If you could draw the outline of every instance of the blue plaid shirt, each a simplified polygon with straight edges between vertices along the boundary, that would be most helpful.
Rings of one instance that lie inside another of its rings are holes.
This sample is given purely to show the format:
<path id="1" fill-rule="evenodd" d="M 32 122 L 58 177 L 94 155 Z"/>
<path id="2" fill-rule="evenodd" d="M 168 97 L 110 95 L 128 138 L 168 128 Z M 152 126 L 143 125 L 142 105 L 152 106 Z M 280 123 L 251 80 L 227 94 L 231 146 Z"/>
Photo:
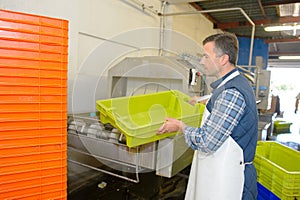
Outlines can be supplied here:
<path id="1" fill-rule="evenodd" d="M 207 153 L 215 152 L 231 134 L 235 126 L 237 126 L 244 112 L 246 104 L 244 98 L 238 90 L 234 89 L 227 89 L 221 93 L 216 101 L 212 111 L 204 123 L 200 128 L 197 128 L 186 126 L 184 130 L 184 135 L 186 142 L 192 149 L 201 151 Z"/>

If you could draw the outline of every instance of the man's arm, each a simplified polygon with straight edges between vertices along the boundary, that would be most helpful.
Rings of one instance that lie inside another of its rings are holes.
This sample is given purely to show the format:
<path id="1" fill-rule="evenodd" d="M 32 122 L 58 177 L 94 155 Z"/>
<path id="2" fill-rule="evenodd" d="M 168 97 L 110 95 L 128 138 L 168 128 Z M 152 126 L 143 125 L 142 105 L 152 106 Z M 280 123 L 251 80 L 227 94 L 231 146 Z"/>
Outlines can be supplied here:
<path id="1" fill-rule="evenodd" d="M 235 126 L 237 126 L 244 112 L 246 104 L 244 98 L 241 93 L 234 89 L 229 89 L 222 92 L 216 101 L 211 113 L 201 128 L 188 127 L 188 126 L 185 127 L 183 132 L 187 143 L 190 147 L 196 150 L 200 150 L 207 153 L 216 151 L 231 134 Z"/>

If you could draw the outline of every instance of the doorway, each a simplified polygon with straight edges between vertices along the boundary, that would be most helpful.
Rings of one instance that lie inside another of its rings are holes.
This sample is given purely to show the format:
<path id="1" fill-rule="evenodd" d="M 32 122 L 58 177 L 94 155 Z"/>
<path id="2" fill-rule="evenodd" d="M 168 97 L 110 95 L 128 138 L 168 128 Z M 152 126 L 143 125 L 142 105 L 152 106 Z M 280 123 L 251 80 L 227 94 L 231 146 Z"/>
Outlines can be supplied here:
<path id="1" fill-rule="evenodd" d="M 282 120 L 292 123 L 290 127 L 290 133 L 286 134 L 279 134 L 276 139 L 282 142 L 295 142 L 300 144 L 300 110 L 295 114 L 295 107 L 296 97 L 300 90 L 300 81 L 299 76 L 300 72 L 300 68 L 267 68 L 271 71 L 270 90 L 272 95 L 277 96 L 278 94 L 280 101 L 280 110 L 282 113 Z"/>

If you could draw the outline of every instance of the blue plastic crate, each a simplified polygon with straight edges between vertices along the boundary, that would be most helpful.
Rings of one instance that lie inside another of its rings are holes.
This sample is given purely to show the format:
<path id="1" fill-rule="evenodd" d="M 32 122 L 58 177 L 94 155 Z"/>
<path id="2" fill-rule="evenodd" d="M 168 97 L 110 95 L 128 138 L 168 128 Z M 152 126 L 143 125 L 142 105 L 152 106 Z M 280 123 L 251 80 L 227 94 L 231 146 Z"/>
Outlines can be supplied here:
<path id="1" fill-rule="evenodd" d="M 266 188 L 261 184 L 258 182 L 257 181 L 257 185 L 258 193 L 257 200 L 280 200 L 280 198 L 279 198 Z"/>

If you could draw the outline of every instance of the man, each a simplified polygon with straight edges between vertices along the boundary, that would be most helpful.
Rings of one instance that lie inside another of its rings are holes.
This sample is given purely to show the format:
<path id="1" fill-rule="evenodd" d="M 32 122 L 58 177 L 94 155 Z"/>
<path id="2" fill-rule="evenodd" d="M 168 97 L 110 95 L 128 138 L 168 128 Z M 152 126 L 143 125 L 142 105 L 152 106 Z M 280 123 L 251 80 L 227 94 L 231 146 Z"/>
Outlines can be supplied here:
<path id="1" fill-rule="evenodd" d="M 296 95 L 295 109 L 295 115 L 297 113 L 298 109 L 299 101 L 300 97 L 300 93 L 298 93 L 297 97 Z"/>
<path id="2" fill-rule="evenodd" d="M 207 76 L 214 76 L 218 79 L 210 85 L 213 89 L 212 94 L 206 105 L 206 110 L 203 117 L 201 127 L 189 127 L 179 120 L 171 118 L 166 118 L 166 123 L 158 129 L 158 134 L 178 131 L 183 132 L 186 142 L 195 151 L 185 198 L 187 200 L 206 200 L 210 199 L 235 200 L 241 199 L 246 200 L 255 200 L 257 195 L 257 187 L 256 172 L 252 162 L 254 158 L 256 149 L 258 130 L 258 117 L 254 93 L 245 77 L 241 75 L 235 66 L 236 65 L 238 50 L 238 41 L 236 37 L 229 33 L 220 33 L 208 37 L 203 41 L 204 53 L 202 63 Z M 195 98 L 191 98 L 191 102 L 195 102 Z"/>

